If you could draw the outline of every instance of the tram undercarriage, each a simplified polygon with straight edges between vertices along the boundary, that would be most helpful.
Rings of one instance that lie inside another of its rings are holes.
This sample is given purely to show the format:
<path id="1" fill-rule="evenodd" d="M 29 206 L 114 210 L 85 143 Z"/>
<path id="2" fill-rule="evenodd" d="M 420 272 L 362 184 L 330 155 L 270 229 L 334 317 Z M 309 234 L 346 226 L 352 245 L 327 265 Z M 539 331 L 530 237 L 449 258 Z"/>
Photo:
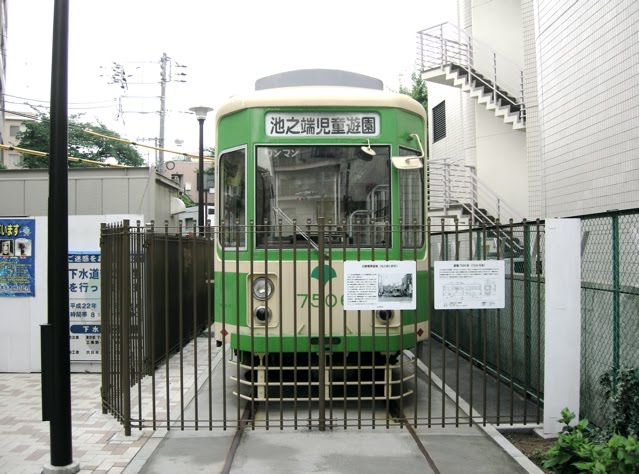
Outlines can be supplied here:
<path id="1" fill-rule="evenodd" d="M 240 397 L 247 400 L 260 401 L 319 401 L 323 384 L 325 399 L 335 401 L 380 400 L 398 400 L 412 394 L 415 374 L 411 362 L 398 352 L 388 354 L 380 352 L 372 353 L 332 353 L 326 355 L 326 362 L 321 370 L 318 353 L 297 353 L 252 354 L 243 350 L 238 358 L 236 352 L 229 362 L 236 368 L 231 377 L 240 387 Z M 320 370 L 324 371 L 324 378 L 320 377 Z"/>

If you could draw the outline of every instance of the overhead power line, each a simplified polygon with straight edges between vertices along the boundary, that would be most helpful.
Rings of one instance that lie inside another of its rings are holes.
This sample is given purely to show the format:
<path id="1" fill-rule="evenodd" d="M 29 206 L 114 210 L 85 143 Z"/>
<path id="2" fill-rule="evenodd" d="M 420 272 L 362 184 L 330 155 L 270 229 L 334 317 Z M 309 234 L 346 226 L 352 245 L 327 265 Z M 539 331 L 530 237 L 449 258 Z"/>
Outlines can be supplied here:
<path id="1" fill-rule="evenodd" d="M 179 155 L 186 157 L 199 159 L 199 155 L 190 154 L 182 152 L 154 146 L 135 142 L 130 140 L 118 138 L 98 133 L 87 129 L 82 130 L 86 133 L 103 138 L 112 140 L 131 145 L 143 147 L 147 148 Z M 211 156 L 205 156 L 203 160 L 212 161 L 215 165 L 215 157 Z"/>
<path id="2" fill-rule="evenodd" d="M 67 156 L 67 160 L 82 163 L 92 164 L 97 166 L 101 166 L 121 168 L 130 168 L 130 166 L 103 162 L 69 156 Z M 5 145 L 0 144 L 0 148 L 12 151 L 17 151 L 21 153 L 34 155 L 44 157 L 49 157 L 48 153 L 11 146 Z"/>

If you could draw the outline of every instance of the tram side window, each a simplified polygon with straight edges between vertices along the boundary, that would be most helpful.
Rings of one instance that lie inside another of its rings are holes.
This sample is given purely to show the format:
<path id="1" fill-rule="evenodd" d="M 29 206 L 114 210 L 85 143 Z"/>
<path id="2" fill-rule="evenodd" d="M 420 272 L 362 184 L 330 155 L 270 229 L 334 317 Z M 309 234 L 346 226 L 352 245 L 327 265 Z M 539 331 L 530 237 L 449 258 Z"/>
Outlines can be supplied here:
<path id="1" fill-rule="evenodd" d="M 399 170 L 400 192 L 400 218 L 402 221 L 402 246 L 406 248 L 419 248 L 423 245 L 424 233 L 424 173 L 422 168 L 417 170 Z M 400 148 L 400 156 L 407 156 L 420 154 L 418 152 L 410 149 Z"/>
<path id="2" fill-rule="evenodd" d="M 220 184 L 222 189 L 221 196 L 221 208 L 220 225 L 224 220 L 223 233 L 223 242 L 226 247 L 245 247 L 246 229 L 246 217 L 245 156 L 245 150 L 241 149 L 223 153 L 220 157 L 219 163 L 220 169 Z"/>

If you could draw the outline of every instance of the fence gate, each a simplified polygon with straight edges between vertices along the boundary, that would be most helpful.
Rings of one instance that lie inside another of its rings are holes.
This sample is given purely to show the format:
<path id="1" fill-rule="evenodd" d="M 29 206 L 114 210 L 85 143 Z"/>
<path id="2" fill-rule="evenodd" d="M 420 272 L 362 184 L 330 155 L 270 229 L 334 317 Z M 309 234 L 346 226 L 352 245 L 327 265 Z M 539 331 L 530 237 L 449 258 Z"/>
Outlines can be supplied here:
<path id="1" fill-rule="evenodd" d="M 235 429 L 248 424 L 254 428 L 325 429 L 398 426 L 539 423 L 542 418 L 543 291 L 543 230 L 539 222 L 488 226 L 470 231 L 433 223 L 392 226 L 365 220 L 334 224 L 321 220 L 317 223 L 264 225 L 235 223 L 189 229 L 123 224 L 102 226 L 102 411 L 114 414 L 129 435 L 132 429 Z M 431 270 L 435 260 L 487 260 L 505 261 L 505 309 L 440 311 L 433 310 Z"/>

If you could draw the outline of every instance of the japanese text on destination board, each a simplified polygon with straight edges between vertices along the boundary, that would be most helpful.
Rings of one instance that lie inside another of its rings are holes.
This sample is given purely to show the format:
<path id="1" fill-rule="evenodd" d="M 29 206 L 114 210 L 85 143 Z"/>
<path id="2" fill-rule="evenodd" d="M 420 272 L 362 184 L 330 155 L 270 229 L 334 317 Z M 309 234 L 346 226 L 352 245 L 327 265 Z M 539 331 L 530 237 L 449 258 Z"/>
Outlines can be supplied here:
<path id="1" fill-rule="evenodd" d="M 271 136 L 296 136 L 300 137 L 317 136 L 332 136 L 336 135 L 351 136 L 377 136 L 380 132 L 380 119 L 378 113 L 267 113 L 266 118 L 266 135 Z"/>

